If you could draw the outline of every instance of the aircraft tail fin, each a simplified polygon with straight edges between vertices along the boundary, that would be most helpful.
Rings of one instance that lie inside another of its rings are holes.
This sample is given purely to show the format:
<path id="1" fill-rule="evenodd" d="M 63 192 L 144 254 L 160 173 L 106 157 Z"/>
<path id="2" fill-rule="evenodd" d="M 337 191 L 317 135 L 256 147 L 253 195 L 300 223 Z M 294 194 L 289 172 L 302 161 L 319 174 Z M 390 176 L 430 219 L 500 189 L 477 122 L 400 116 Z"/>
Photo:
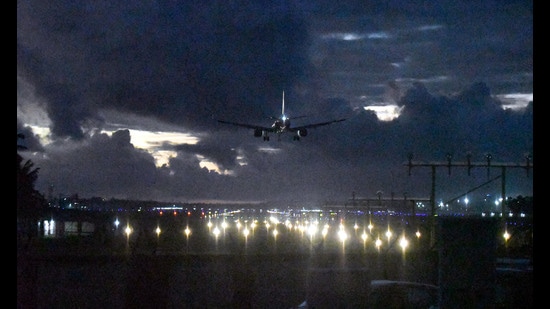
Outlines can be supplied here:
<path id="1" fill-rule="evenodd" d="M 282 110 L 281 115 L 285 116 L 283 115 L 285 115 L 284 112 L 284 92 L 283 90 L 282 97 Z"/>

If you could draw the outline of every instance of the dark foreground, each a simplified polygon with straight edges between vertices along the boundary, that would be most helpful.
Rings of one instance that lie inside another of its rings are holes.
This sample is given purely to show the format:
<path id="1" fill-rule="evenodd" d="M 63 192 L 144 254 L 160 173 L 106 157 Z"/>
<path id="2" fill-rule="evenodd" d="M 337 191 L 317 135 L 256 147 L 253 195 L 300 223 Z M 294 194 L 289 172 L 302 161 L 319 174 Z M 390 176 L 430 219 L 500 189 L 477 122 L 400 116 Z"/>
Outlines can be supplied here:
<path id="1" fill-rule="evenodd" d="M 360 246 L 343 250 L 325 250 L 321 247 L 298 246 L 290 239 L 280 238 L 276 248 L 266 241 L 250 242 L 243 247 L 241 243 L 235 243 L 237 250 L 216 252 L 223 244 L 214 242 L 211 248 L 195 250 L 199 247 L 177 241 L 178 246 L 171 246 L 173 241 L 168 235 L 160 246 L 154 239 L 136 241 L 132 247 L 123 241 L 89 237 L 80 238 L 38 239 L 30 244 L 18 244 L 17 269 L 17 308 L 294 308 L 306 300 L 309 308 L 366 308 L 371 280 L 382 279 L 425 283 L 439 286 L 439 308 L 533 308 L 533 278 L 532 265 L 499 265 L 494 234 L 485 222 L 466 223 L 452 220 L 442 222 L 437 247 L 421 246 L 416 250 L 404 253 L 398 250 L 366 251 Z M 196 243 L 208 243 L 204 238 Z"/>
<path id="2" fill-rule="evenodd" d="M 322 301 L 317 308 L 330 307 L 357 308 L 364 302 L 371 279 L 406 279 L 432 283 L 438 272 L 431 266 L 435 261 L 433 256 L 409 256 L 405 264 L 398 255 L 341 256 L 334 254 L 316 256 L 284 254 L 276 255 L 186 255 L 180 256 L 160 255 L 106 256 L 19 257 L 18 262 L 18 308 L 292 308 L 308 298 L 310 304 Z"/>

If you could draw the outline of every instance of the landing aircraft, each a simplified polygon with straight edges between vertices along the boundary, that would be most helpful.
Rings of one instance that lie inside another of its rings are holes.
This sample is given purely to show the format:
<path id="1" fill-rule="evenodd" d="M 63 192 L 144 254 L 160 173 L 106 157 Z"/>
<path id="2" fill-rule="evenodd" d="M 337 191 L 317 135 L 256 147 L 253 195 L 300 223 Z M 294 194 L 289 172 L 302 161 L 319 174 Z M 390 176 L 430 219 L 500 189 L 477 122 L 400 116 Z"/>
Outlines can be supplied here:
<path id="1" fill-rule="evenodd" d="M 285 115 L 284 106 L 285 108 L 284 99 L 284 92 L 283 90 L 281 115 L 278 117 L 269 117 L 275 120 L 270 127 L 261 126 L 257 125 L 233 122 L 222 120 L 217 120 L 218 122 L 247 128 L 254 129 L 254 137 L 263 137 L 263 141 L 269 141 L 269 134 L 272 133 L 277 134 L 279 139 L 282 133 L 294 133 L 293 140 L 300 140 L 301 137 L 305 137 L 308 133 L 307 129 L 319 127 L 346 120 L 346 118 L 317 123 L 310 124 L 294 127 L 291 126 L 290 117 Z M 291 118 L 293 119 L 305 117 L 304 115 Z"/>

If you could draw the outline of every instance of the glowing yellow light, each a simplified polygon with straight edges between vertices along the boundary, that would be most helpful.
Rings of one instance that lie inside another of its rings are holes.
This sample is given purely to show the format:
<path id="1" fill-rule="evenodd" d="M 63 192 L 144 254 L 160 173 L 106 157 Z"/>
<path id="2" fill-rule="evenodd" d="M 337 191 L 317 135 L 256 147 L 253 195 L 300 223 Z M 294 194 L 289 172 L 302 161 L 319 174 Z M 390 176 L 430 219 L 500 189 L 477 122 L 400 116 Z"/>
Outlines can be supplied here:
<path id="1" fill-rule="evenodd" d="M 382 245 L 382 240 L 381 242 L 380 238 L 377 238 L 376 242 L 375 240 L 375 245 L 378 250 L 380 250 L 380 246 Z"/>
<path id="2" fill-rule="evenodd" d="M 186 227 L 184 231 L 184 232 L 188 238 L 189 234 L 190 236 L 191 230 L 188 228 L 190 227 Z"/>
<path id="3" fill-rule="evenodd" d="M 361 238 L 364 240 L 362 241 L 366 241 L 368 237 L 368 233 L 367 235 L 366 231 L 363 231 L 362 236 L 361 234 Z"/>
<path id="4" fill-rule="evenodd" d="M 317 233 L 317 226 L 315 225 L 310 225 L 307 230 L 308 234 L 312 237 Z"/>
<path id="5" fill-rule="evenodd" d="M 405 250 L 406 249 L 408 245 L 408 241 L 405 237 L 404 235 L 400 240 L 399 243 L 403 250 Z"/>
<path id="6" fill-rule="evenodd" d="M 345 240 L 346 240 L 348 236 L 344 229 L 340 229 L 340 231 L 338 231 L 338 235 L 339 239 L 343 242 L 345 242 Z"/>
<path id="7" fill-rule="evenodd" d="M 417 230 L 417 232 L 415 234 L 417 238 L 420 238 L 421 236 L 421 234 L 419 230 Z"/>
<path id="8" fill-rule="evenodd" d="M 156 230 L 155 231 L 158 237 L 160 235 L 161 231 L 160 227 L 157 226 Z"/>
<path id="9" fill-rule="evenodd" d="M 507 241 L 508 241 L 511 236 L 506 230 L 504 234 L 503 235 L 503 236 L 506 242 Z"/>
<path id="10" fill-rule="evenodd" d="M 392 233 L 389 229 L 389 227 L 387 231 L 385 234 L 388 239 L 389 242 L 392 235 Z"/>
<path id="11" fill-rule="evenodd" d="M 274 229 L 273 232 L 272 231 L 274 237 L 276 238 L 278 234 L 278 233 L 277 229 Z"/>
<path id="12" fill-rule="evenodd" d="M 217 238 L 220 233 L 220 231 L 218 227 L 216 226 L 213 230 L 214 237 L 215 235 Z"/>
<path id="13" fill-rule="evenodd" d="M 128 225 L 125 230 L 125 233 L 129 236 L 132 231 L 132 230 L 129 225 Z"/>

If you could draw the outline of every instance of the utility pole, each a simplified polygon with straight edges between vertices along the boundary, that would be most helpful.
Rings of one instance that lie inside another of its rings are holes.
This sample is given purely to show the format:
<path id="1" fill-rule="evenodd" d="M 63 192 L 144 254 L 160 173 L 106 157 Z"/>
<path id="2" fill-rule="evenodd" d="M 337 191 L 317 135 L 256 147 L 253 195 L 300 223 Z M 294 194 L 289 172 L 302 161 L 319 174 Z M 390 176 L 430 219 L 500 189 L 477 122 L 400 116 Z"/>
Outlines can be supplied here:
<path id="1" fill-rule="evenodd" d="M 529 172 L 533 167 L 531 154 L 525 154 L 525 164 L 513 163 L 499 163 L 492 162 L 492 154 L 486 154 L 485 156 L 486 162 L 472 162 L 470 152 L 466 156 L 466 162 L 452 162 L 452 154 L 447 153 L 445 162 L 431 162 L 427 163 L 423 162 L 413 161 L 413 154 L 409 153 L 407 162 L 403 164 L 408 167 L 408 175 L 411 176 L 411 171 L 413 167 L 431 167 L 431 182 L 430 204 L 431 208 L 430 219 L 430 243 L 432 247 L 435 245 L 435 226 L 436 206 L 435 202 L 436 180 L 436 167 L 447 167 L 449 176 L 451 173 L 451 167 L 467 167 L 468 176 L 472 168 L 484 167 L 487 168 L 487 175 L 490 176 L 490 169 L 495 167 L 501 169 L 501 216 L 504 218 L 506 199 L 506 168 L 521 168 L 526 170 L 527 176 L 529 176 Z"/>

